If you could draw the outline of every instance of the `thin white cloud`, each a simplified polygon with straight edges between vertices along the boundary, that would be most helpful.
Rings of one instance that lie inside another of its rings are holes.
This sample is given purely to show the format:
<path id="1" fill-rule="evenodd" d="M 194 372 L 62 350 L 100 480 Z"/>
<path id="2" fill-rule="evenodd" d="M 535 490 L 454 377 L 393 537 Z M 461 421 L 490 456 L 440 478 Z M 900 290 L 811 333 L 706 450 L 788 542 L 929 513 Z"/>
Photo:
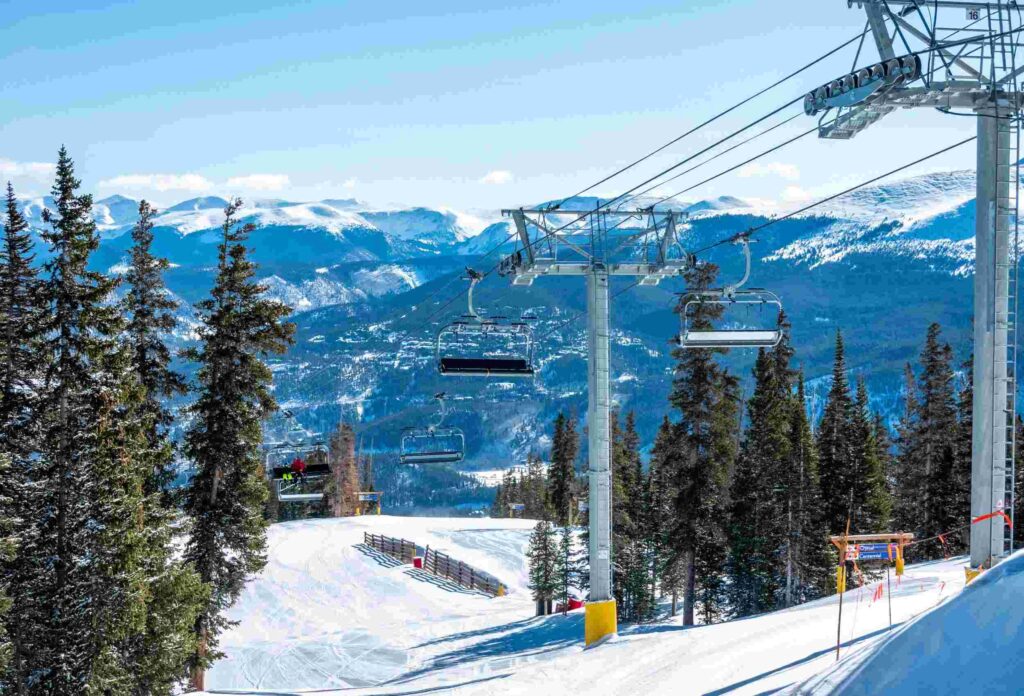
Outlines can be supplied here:
<path id="1" fill-rule="evenodd" d="M 744 166 L 738 170 L 737 175 L 743 178 L 747 178 L 759 176 L 776 176 L 789 181 L 794 181 L 800 179 L 800 170 L 796 165 L 780 162 L 753 162 Z"/>
<path id="2" fill-rule="evenodd" d="M 480 179 L 480 183 L 494 185 L 500 185 L 508 183 L 512 181 L 513 175 L 510 171 L 504 170 L 495 170 L 490 172 Z"/>
<path id="3" fill-rule="evenodd" d="M 98 186 L 105 188 L 124 190 L 131 190 L 140 189 L 144 190 L 201 192 L 210 190 L 214 187 L 214 183 L 208 179 L 198 174 L 130 174 L 118 176 L 99 182 Z"/>
<path id="4" fill-rule="evenodd" d="M 55 165 L 43 162 L 18 162 L 10 159 L 0 158 L 0 177 L 8 178 L 23 177 L 34 179 L 46 179 L 52 176 L 55 170 Z"/>
<path id="5" fill-rule="evenodd" d="M 226 183 L 227 188 L 259 191 L 280 191 L 290 186 L 290 180 L 288 175 L 280 174 L 252 174 L 250 175 L 240 176 L 229 178 Z"/>

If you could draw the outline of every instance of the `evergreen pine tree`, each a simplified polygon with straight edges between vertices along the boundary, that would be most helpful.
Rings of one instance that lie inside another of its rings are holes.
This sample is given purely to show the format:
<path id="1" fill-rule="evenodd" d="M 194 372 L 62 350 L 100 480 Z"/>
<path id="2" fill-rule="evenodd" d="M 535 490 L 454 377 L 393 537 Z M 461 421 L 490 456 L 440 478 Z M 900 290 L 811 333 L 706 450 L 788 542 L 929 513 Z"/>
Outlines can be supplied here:
<path id="1" fill-rule="evenodd" d="M 724 352 L 720 349 L 678 349 L 673 354 L 677 361 L 670 402 L 682 415 L 676 431 L 679 440 L 674 446 L 672 479 L 675 496 L 673 507 L 674 524 L 672 552 L 679 562 L 679 574 L 684 593 L 684 624 L 693 625 L 699 602 L 703 619 L 715 618 L 722 605 L 722 577 L 725 558 L 725 514 L 727 475 L 735 455 L 738 390 L 737 382 L 717 363 L 716 356 Z M 713 264 L 704 264 L 690 271 L 687 276 L 688 287 L 695 291 L 709 288 L 718 270 Z M 698 306 L 690 324 L 697 329 L 709 329 L 721 315 L 722 307 L 708 303 Z M 682 311 L 690 296 L 685 294 L 677 306 L 677 312 Z"/>
<path id="2" fill-rule="evenodd" d="M 859 528 L 868 533 L 873 532 L 880 533 L 886 531 L 890 523 L 892 504 L 886 478 L 885 462 L 876 431 L 876 420 L 871 412 L 866 384 L 862 378 L 858 378 L 851 430 L 853 449 L 853 460 L 851 468 L 851 483 L 855 488 L 853 518 L 858 521 Z"/>
<path id="3" fill-rule="evenodd" d="M 0 564 L 7 565 L 15 561 L 17 549 L 17 538 L 15 534 L 17 519 L 13 513 L 13 500 L 7 496 L 5 488 L 0 488 Z M 13 649 L 11 637 L 7 631 L 7 617 L 11 607 L 11 602 L 9 594 L 8 575 L 5 571 L 0 580 L 0 676 L 6 673 L 12 657 Z M 9 456 L 0 450 L 0 479 L 9 475 L 11 470 Z M 1 677 L 0 684 L 4 684 Z"/>
<path id="4" fill-rule="evenodd" d="M 785 540 L 785 502 L 784 471 L 790 457 L 791 396 L 789 387 L 791 372 L 789 365 L 792 349 L 789 344 L 786 319 L 782 317 L 779 323 L 785 337 L 772 351 L 759 350 L 754 369 L 755 387 L 748 405 L 749 423 L 731 482 L 730 509 L 730 579 L 729 592 L 731 609 L 738 617 L 773 609 L 782 598 L 784 574 L 779 555 Z"/>
<path id="5" fill-rule="evenodd" d="M 575 420 L 559 412 L 555 421 L 551 455 L 551 465 L 548 477 L 548 496 L 553 514 L 553 518 L 558 525 L 565 526 L 573 515 L 575 502 L 574 491 L 576 474 L 575 467 L 579 449 L 579 442 Z"/>
<path id="6" fill-rule="evenodd" d="M 38 386 L 46 360 L 43 350 L 44 306 L 34 260 L 33 245 L 27 223 L 19 210 L 13 188 L 8 182 L 3 220 L 3 239 L 0 248 L 0 457 L 6 457 L 4 473 L 0 476 L 0 524 L 10 525 L 9 533 L 16 539 L 29 540 L 38 511 L 36 490 L 30 479 L 33 452 L 39 440 L 37 412 Z M 41 620 L 36 610 L 46 609 L 24 599 L 32 589 L 24 584 L 30 579 L 25 564 L 19 562 L 5 543 L 0 552 L 0 590 L 22 601 L 5 611 L 4 624 L 10 659 L 0 671 L 0 692 L 24 693 L 24 638 L 19 627 L 37 625 Z"/>
<path id="7" fill-rule="evenodd" d="M 171 354 L 163 340 L 176 324 L 173 312 L 178 304 L 169 297 L 163 282 L 163 273 L 169 265 L 167 261 L 152 254 L 154 211 L 145 200 L 139 205 L 139 219 L 132 231 L 131 263 L 126 277 L 129 287 L 122 304 L 127 321 L 125 336 L 132 370 L 141 388 L 139 411 L 144 423 L 144 444 L 135 452 L 142 466 L 144 500 L 141 518 L 142 550 L 139 561 L 148 583 L 143 627 L 129 636 L 119 648 L 134 677 L 133 693 L 142 694 L 168 694 L 184 675 L 185 662 L 194 649 L 192 627 L 206 593 L 193 569 L 175 560 L 172 533 L 176 515 L 170 489 L 173 478 L 173 448 L 168 431 L 173 418 L 164 401 L 186 392 L 184 379 L 170 368 Z"/>
<path id="8" fill-rule="evenodd" d="M 580 554 L 576 547 L 575 535 L 571 526 L 566 525 L 561 528 L 558 534 L 557 545 L 554 562 L 554 570 L 556 590 L 555 601 L 563 606 L 563 613 L 567 612 L 567 607 L 573 588 L 578 587 L 578 582 Z"/>
<path id="9" fill-rule="evenodd" d="M 666 416 L 661 423 L 652 449 L 648 478 L 648 514 L 646 518 L 644 535 L 651 549 L 650 571 L 651 594 L 660 589 L 662 596 L 669 595 L 675 600 L 680 589 L 680 560 L 673 542 L 673 509 L 676 493 L 672 483 L 674 474 L 681 466 L 678 460 L 680 455 L 679 448 L 682 439 L 676 431 L 676 427 Z M 676 607 L 674 600 L 672 610 L 674 615 Z"/>
<path id="10" fill-rule="evenodd" d="M 42 332 L 42 312 L 39 280 L 33 263 L 34 257 L 32 240 L 27 222 L 19 210 L 13 188 L 8 182 L 3 223 L 3 239 L 0 248 L 0 450 L 5 450 L 13 455 L 26 452 L 32 447 L 28 418 L 36 391 L 35 382 L 40 373 L 38 362 Z"/>
<path id="11" fill-rule="evenodd" d="M 897 429 L 895 468 L 893 475 L 893 523 L 898 530 L 907 531 L 917 529 L 919 500 L 917 496 L 921 485 L 919 478 L 919 441 L 918 434 L 920 409 L 917 398 L 916 379 L 911 366 L 908 362 L 904 368 L 903 399 L 903 408 Z"/>
<path id="12" fill-rule="evenodd" d="M 556 569 L 558 553 L 557 532 L 550 522 L 541 519 L 536 525 L 530 539 L 527 555 L 529 562 L 529 579 L 528 586 L 531 590 L 537 606 L 537 615 L 550 614 L 550 605 L 558 589 L 558 580 Z"/>
<path id="13" fill-rule="evenodd" d="M 249 259 L 245 241 L 254 227 L 250 224 L 238 226 L 235 218 L 242 202 L 236 199 L 226 206 L 215 282 L 210 298 L 198 303 L 201 346 L 188 354 L 198 365 L 199 399 L 190 408 L 192 423 L 186 434 L 184 451 L 196 470 L 186 490 L 185 509 L 191 519 L 191 532 L 184 558 L 194 564 L 203 582 L 211 586 L 211 596 L 193 626 L 199 644 L 191 660 L 193 686 L 202 689 L 204 669 L 220 656 L 217 647 L 219 634 L 230 624 L 223 612 L 234 603 L 248 578 L 265 566 L 266 524 L 262 514 L 266 492 L 262 459 L 260 455 L 261 421 L 277 407 L 270 390 L 273 375 L 263 360 L 266 355 L 283 353 L 292 340 L 294 325 L 282 322 L 290 310 L 284 305 L 261 298 L 266 288 L 255 281 L 255 266 Z"/>
<path id="14" fill-rule="evenodd" d="M 169 295 L 162 276 L 169 267 L 167 259 L 154 256 L 152 251 L 154 210 L 144 199 L 139 206 L 139 219 L 132 230 L 131 262 L 125 278 L 128 284 L 128 290 L 121 305 L 128 319 L 126 330 L 127 341 L 132 353 L 132 366 L 144 390 L 144 411 L 149 420 L 147 438 L 153 469 L 146 478 L 145 494 L 159 493 L 167 499 L 174 476 L 173 451 L 167 432 L 173 418 L 165 403 L 168 399 L 185 394 L 187 390 L 183 377 L 170 368 L 171 356 L 164 339 L 176 326 L 175 311 L 179 304 Z"/>
<path id="15" fill-rule="evenodd" d="M 47 275 L 40 287 L 41 301 L 49 310 L 44 343 L 36 358 L 46 368 L 31 416 L 40 430 L 35 455 L 28 471 L 31 503 L 18 512 L 24 516 L 17 581 L 11 585 L 12 599 L 16 607 L 17 653 L 7 680 L 10 692 L 66 694 L 122 692 L 132 687 L 132 667 L 116 649 L 128 636 L 139 630 L 145 614 L 146 576 L 138 560 L 145 542 L 136 520 L 142 507 L 142 461 L 138 456 L 146 420 L 139 407 L 141 395 L 126 353 L 115 340 L 123 327 L 111 297 L 116 282 L 88 269 L 89 257 L 100 241 L 90 215 L 92 196 L 79 194 L 72 159 L 60 148 L 53 194 L 56 210 L 43 212 L 51 258 L 44 267 Z"/>
<path id="16" fill-rule="evenodd" d="M 925 532 L 929 536 L 961 526 L 966 522 L 959 514 L 956 474 L 959 444 L 957 438 L 957 404 L 951 346 L 939 343 L 940 327 L 936 322 L 929 326 L 922 358 L 921 391 L 921 421 L 924 425 L 922 449 L 925 464 L 924 475 L 927 482 L 922 500 L 925 517 Z"/>
<path id="17" fill-rule="evenodd" d="M 788 462 L 783 468 L 781 481 L 785 492 L 786 536 L 783 555 L 785 567 L 783 605 L 787 607 L 822 596 L 828 592 L 832 578 L 829 554 L 830 547 L 821 500 L 817 453 L 806 409 L 803 375 L 800 374 L 796 396 L 791 403 L 789 426 L 790 445 Z"/>
<path id="18" fill-rule="evenodd" d="M 836 336 L 832 383 L 819 427 L 816 444 L 819 458 L 819 473 L 826 528 L 832 533 L 839 534 L 845 530 L 849 509 L 849 502 L 852 489 L 861 483 L 851 479 L 850 473 L 853 466 L 853 446 L 850 429 L 853 417 L 853 407 L 846 375 L 845 351 L 841 333 L 837 332 Z M 852 521 L 851 532 L 858 529 L 857 523 Z"/>

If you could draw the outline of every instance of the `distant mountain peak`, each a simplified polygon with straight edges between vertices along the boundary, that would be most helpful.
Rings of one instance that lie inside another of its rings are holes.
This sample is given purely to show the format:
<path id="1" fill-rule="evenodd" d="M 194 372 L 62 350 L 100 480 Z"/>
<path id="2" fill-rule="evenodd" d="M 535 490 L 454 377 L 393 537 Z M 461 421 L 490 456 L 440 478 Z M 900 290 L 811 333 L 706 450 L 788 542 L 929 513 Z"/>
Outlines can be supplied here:
<path id="1" fill-rule="evenodd" d="M 184 212 L 214 209 L 222 209 L 228 205 L 228 201 L 222 198 L 215 196 L 205 196 L 191 199 L 182 202 L 168 208 L 163 212 Z"/>

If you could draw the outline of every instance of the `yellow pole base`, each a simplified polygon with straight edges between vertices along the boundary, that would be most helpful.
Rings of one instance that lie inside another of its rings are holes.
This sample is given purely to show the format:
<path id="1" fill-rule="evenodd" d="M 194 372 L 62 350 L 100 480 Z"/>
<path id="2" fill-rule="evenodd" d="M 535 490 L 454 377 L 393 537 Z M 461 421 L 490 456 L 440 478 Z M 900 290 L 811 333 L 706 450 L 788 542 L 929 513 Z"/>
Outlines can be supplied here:
<path id="1" fill-rule="evenodd" d="M 965 567 L 965 576 L 966 584 L 968 584 L 972 581 L 979 576 L 982 571 L 981 569 L 974 569 L 969 567 Z"/>
<path id="2" fill-rule="evenodd" d="M 617 623 L 616 604 L 615 599 L 602 601 L 590 602 L 585 603 L 585 646 L 589 646 L 607 637 L 617 633 Z"/>

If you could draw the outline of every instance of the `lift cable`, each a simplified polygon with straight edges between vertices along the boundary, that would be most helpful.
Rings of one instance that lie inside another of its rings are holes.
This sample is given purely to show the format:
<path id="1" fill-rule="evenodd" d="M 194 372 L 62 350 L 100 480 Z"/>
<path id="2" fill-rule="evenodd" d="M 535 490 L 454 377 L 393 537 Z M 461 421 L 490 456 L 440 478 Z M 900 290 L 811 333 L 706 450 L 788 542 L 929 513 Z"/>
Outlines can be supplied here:
<path id="1" fill-rule="evenodd" d="M 750 229 L 727 237 L 693 252 L 694 256 L 722 245 L 735 242 L 775 224 L 794 217 L 823 204 L 872 184 L 878 181 L 959 147 L 975 140 L 978 136 L 972 136 L 880 175 L 850 187 L 838 193 L 828 196 L 778 218 L 774 218 Z M 580 311 L 536 338 L 537 342 L 544 338 L 586 315 L 586 311 Z M 641 284 L 639 279 L 614 294 L 611 299 L 616 298 Z"/>
<path id="2" fill-rule="evenodd" d="M 792 218 L 816 207 L 879 181 L 883 179 L 969 143 L 977 139 L 976 134 L 896 168 L 800 208 L 780 217 L 772 219 L 744 231 L 729 236 L 709 245 L 693 251 L 692 254 L 700 254 L 721 245 L 732 243 L 744 238 L 749 238 L 754 234 L 770 226 Z"/>
<path id="3" fill-rule="evenodd" d="M 657 205 L 677 197 L 723 176 L 739 169 L 765 156 L 773 153 L 817 131 L 819 127 L 815 126 L 797 135 L 762 152 L 688 187 L 677 192 L 659 199 L 652 205 Z M 680 174 L 664 181 L 659 186 L 674 180 L 683 174 Z"/>
<path id="4" fill-rule="evenodd" d="M 655 149 L 597 182 L 573 194 L 562 199 L 551 207 L 551 211 L 555 211 L 571 199 L 582 195 L 618 176 L 647 160 L 710 124 L 796 76 L 835 54 L 853 43 L 862 39 L 868 31 L 867 27 L 864 31 L 773 83 L 711 117 L 680 135 Z"/>
<path id="5" fill-rule="evenodd" d="M 631 201 L 638 199 L 666 183 L 688 174 L 717 159 L 803 116 L 803 114 L 798 112 L 782 121 L 758 133 L 735 144 L 681 172 L 662 182 L 655 184 L 644 190 L 628 196 L 616 205 L 616 210 L 619 210 Z M 663 199 L 656 204 L 668 199 Z"/>
<path id="6" fill-rule="evenodd" d="M 654 181 L 686 164 L 746 131 L 778 114 L 803 99 L 801 95 L 761 117 L 736 130 L 696 153 L 680 161 L 634 187 L 606 201 L 600 203 L 592 210 L 554 229 L 538 238 L 538 242 L 550 237 L 583 220 L 588 216 L 607 208 Z M 428 324 L 445 309 L 464 295 L 466 291 L 462 290 L 439 307 L 416 328 L 420 329 Z M 929 53 L 937 48 L 944 48 L 968 42 L 975 39 L 945 42 L 934 48 L 923 49 L 914 54 Z M 990 35 L 992 39 L 1019 32 L 1024 28 L 1017 28 Z M 506 244 L 516 235 L 514 231 L 500 244 L 488 253 L 489 255 Z M 500 261 L 482 275 L 486 278 L 500 266 Z M 732 237 L 707 248 L 734 241 Z M 426 301 L 441 293 L 439 291 L 427 297 Z M 928 157 L 935 156 L 943 152 L 939 151 Z M 791 216 L 804 211 L 795 211 Z M 901 170 L 900 168 L 889 173 L 894 173 Z M 449 287 L 453 281 L 451 281 L 444 287 Z M 809 209 L 818 204 L 813 204 L 806 209 Z M 706 251 L 707 247 L 697 251 Z M 823 203 L 832 198 L 818 202 Z M 912 166 L 917 163 L 912 163 L 906 166 Z M 766 129 L 765 134 L 772 129 Z M 865 182 L 864 186 L 872 182 Z M 963 143 L 958 143 L 955 147 Z"/>

